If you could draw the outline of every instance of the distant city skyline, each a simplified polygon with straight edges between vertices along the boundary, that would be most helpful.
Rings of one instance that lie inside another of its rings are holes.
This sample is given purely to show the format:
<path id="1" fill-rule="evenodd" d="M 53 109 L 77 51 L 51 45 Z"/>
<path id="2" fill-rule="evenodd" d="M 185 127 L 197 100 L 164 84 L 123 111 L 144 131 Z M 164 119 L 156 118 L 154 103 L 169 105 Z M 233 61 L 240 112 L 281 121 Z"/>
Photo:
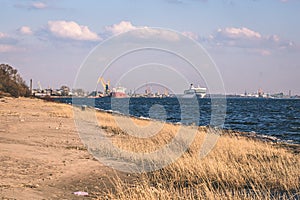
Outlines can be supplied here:
<path id="1" fill-rule="evenodd" d="M 0 49 L 0 63 L 6 63 L 16 68 L 29 85 L 30 78 L 34 80 L 34 87 L 38 87 L 37 83 L 39 80 L 43 87 L 59 88 L 62 84 L 72 87 L 79 68 L 91 51 L 102 42 L 114 35 L 141 27 L 158 27 L 173 30 L 193 39 L 203 46 L 217 66 L 223 79 L 226 92 L 230 94 L 249 92 L 257 92 L 260 88 L 267 93 L 277 93 L 281 92 L 288 94 L 290 90 L 293 95 L 300 94 L 300 37 L 300 28 L 298 20 L 300 19 L 300 0 L 247 0 L 243 1 L 231 0 L 214 1 L 210 0 L 120 0 L 102 1 L 90 0 L 86 1 L 70 0 L 53 1 L 47 0 L 2 0 L 0 4 L 1 8 Z M 191 80 L 195 85 L 202 84 L 192 77 Z M 145 80 L 151 82 L 151 77 L 145 75 Z M 130 85 L 123 85 L 129 89 L 135 89 Z M 113 79 L 113 74 L 105 79 Z"/>

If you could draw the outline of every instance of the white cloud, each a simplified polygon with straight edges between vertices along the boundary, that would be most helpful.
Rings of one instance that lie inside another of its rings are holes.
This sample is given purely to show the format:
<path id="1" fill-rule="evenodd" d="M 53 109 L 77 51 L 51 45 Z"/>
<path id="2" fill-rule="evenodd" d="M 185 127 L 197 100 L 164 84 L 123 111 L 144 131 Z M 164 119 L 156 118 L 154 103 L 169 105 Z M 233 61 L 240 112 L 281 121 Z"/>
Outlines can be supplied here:
<path id="1" fill-rule="evenodd" d="M 282 39 L 276 34 L 272 35 L 264 35 L 258 32 L 244 27 L 240 28 L 230 27 L 226 27 L 228 28 L 219 29 L 214 33 L 208 37 L 207 41 L 218 46 L 236 47 L 241 48 L 248 49 L 252 49 L 252 51 L 260 53 L 262 55 L 270 55 L 273 50 L 279 49 L 283 50 L 284 49 L 288 49 L 295 48 L 295 44 L 290 41 Z"/>
<path id="2" fill-rule="evenodd" d="M 139 38 L 150 38 L 150 37 L 154 38 L 154 37 L 163 39 L 171 41 L 174 41 L 179 40 L 179 36 L 177 33 L 173 33 L 170 31 L 169 31 L 162 29 L 156 29 L 145 26 L 136 26 L 132 25 L 132 23 L 128 21 L 122 21 L 118 24 L 115 24 L 110 26 L 106 26 L 105 29 L 108 32 L 113 35 L 119 34 L 134 30 L 138 30 L 134 32 L 131 33 L 135 36 Z"/>
<path id="3" fill-rule="evenodd" d="M 240 28 L 234 28 L 230 27 L 228 28 L 222 29 L 218 29 L 217 32 L 220 35 L 224 37 L 235 39 L 241 39 L 245 38 L 246 39 L 260 39 L 262 37 L 260 33 L 254 31 L 244 27 Z"/>
<path id="4" fill-rule="evenodd" d="M 87 26 L 80 25 L 73 21 L 49 21 L 48 24 L 48 28 L 49 30 L 54 36 L 62 38 L 76 40 L 95 41 L 101 40 L 101 39 L 96 33 L 91 31 Z"/>
<path id="5" fill-rule="evenodd" d="M 198 34 L 188 31 L 186 31 L 182 33 L 184 36 L 189 37 L 189 38 L 194 40 L 198 40 L 199 38 Z"/>
<path id="6" fill-rule="evenodd" d="M 280 37 L 277 35 L 273 35 L 269 37 L 271 38 L 270 39 L 274 41 L 275 42 L 279 42 L 280 41 Z"/>
<path id="7" fill-rule="evenodd" d="M 48 9 L 50 8 L 46 3 L 38 1 L 32 1 L 34 2 L 29 3 L 31 2 L 24 2 L 13 5 L 18 8 L 29 9 L 29 10 L 34 9 L 39 10 L 44 9 Z"/>
<path id="8" fill-rule="evenodd" d="M 33 33 L 33 32 L 30 27 L 26 26 L 22 26 L 19 30 L 20 33 L 24 35 L 32 35 Z"/>
<path id="9" fill-rule="evenodd" d="M 155 38 L 170 41 L 177 41 L 180 39 L 179 34 L 168 30 L 162 29 L 154 29 L 147 27 L 142 27 L 144 28 L 140 28 L 135 32 L 133 32 L 134 36 L 141 38 L 150 38 L 154 39 Z"/>
<path id="10" fill-rule="evenodd" d="M 114 35 L 119 34 L 133 30 L 134 30 L 138 28 L 134 26 L 130 23 L 132 22 L 125 21 L 121 21 L 119 24 L 115 24 L 111 26 L 107 26 L 105 27 L 106 31 L 107 31 L 113 34 Z"/>
<path id="11" fill-rule="evenodd" d="M 44 9 L 48 7 L 47 4 L 46 4 L 42 2 L 33 2 L 31 5 L 32 8 L 39 9 Z"/>

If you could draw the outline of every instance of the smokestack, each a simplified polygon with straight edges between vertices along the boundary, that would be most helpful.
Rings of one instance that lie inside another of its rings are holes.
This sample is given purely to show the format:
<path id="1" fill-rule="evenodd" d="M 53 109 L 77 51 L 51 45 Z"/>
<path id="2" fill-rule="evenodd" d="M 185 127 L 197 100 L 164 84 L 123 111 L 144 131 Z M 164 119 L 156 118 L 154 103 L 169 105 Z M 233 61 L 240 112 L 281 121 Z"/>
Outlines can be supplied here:
<path id="1" fill-rule="evenodd" d="M 32 79 L 30 79 L 30 95 L 32 95 L 32 88 L 33 90 L 32 86 L 33 87 L 32 83 Z"/>

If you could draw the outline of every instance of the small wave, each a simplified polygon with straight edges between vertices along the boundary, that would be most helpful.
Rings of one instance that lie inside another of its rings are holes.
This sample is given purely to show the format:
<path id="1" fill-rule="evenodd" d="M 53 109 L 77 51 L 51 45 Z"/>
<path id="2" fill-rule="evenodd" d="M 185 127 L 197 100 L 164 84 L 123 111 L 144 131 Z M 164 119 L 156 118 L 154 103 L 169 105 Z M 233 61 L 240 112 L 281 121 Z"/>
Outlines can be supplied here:
<path id="1" fill-rule="evenodd" d="M 151 118 L 147 117 L 140 116 L 141 117 L 137 117 L 140 119 L 145 120 L 153 120 Z"/>
<path id="2" fill-rule="evenodd" d="M 257 134 L 257 137 L 262 138 L 269 139 L 270 140 L 277 141 L 282 140 L 274 136 L 267 135 L 261 134 Z"/>

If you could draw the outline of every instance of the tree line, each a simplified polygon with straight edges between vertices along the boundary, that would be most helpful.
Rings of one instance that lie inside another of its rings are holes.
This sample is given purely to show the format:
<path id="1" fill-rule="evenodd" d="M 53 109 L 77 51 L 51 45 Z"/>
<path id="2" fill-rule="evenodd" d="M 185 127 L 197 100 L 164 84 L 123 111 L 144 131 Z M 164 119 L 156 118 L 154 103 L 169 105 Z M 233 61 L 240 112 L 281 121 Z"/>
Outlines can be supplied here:
<path id="1" fill-rule="evenodd" d="M 30 96 L 30 90 L 16 69 L 15 69 L 11 66 L 7 64 L 0 64 L 0 96 L 11 96 L 15 97 L 26 96 Z"/>

